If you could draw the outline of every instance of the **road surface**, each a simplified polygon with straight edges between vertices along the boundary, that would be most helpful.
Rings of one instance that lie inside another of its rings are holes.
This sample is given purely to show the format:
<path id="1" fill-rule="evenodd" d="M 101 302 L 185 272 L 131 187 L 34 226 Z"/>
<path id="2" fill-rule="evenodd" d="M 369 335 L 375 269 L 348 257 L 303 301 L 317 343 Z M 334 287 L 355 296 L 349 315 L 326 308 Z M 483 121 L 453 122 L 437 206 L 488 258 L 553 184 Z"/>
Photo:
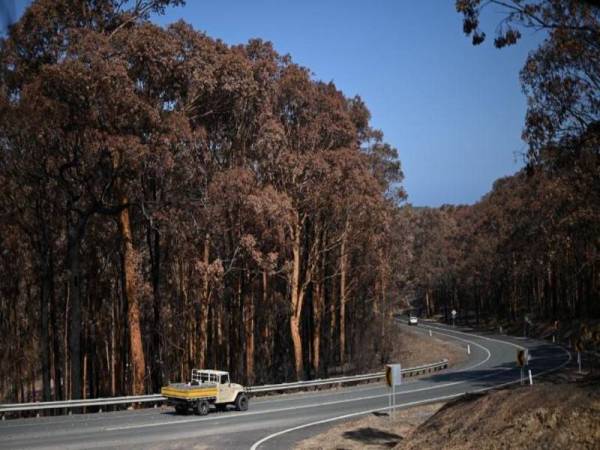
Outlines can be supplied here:
<path id="1" fill-rule="evenodd" d="M 173 448 L 276 449 L 290 448 L 298 441 L 322 431 L 339 421 L 386 409 L 389 404 L 389 389 L 381 383 L 364 385 L 326 391 L 291 394 L 251 399 L 249 411 L 212 412 L 204 417 L 175 415 L 170 407 L 79 415 L 8 420 L 0 422 L 0 449 L 41 448 L 78 449 L 104 448 L 145 449 Z M 454 341 L 465 348 L 469 345 L 471 353 L 466 361 L 450 369 L 417 379 L 408 379 L 402 386 L 397 388 L 396 403 L 399 408 L 430 402 L 448 400 L 465 393 L 489 389 L 520 380 L 520 371 L 515 362 L 517 349 L 527 348 L 531 356 L 530 367 L 534 376 L 564 367 L 570 360 L 570 354 L 560 347 L 541 341 L 496 335 L 483 335 L 436 324 L 421 324 L 416 328 L 423 331 L 423 338 L 427 340 L 430 328 L 437 338 Z"/>

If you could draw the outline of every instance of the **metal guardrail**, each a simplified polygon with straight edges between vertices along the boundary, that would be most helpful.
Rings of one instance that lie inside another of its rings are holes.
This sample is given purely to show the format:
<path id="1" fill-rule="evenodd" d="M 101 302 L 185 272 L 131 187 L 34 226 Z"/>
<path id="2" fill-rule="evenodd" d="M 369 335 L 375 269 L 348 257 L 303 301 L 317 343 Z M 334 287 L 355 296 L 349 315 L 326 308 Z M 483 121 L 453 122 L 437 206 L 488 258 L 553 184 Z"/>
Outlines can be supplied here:
<path id="1" fill-rule="evenodd" d="M 32 411 L 54 409 L 67 409 L 80 407 L 101 406 L 153 402 L 158 403 L 167 399 L 159 394 L 147 395 L 115 397 L 57 401 L 7 404 L 0 404 L 0 415 L 11 412 Z M 247 392 L 254 393 L 274 392 L 320 386 L 375 380 L 385 377 L 385 372 L 374 373 L 295 382 L 247 387 Z M 441 370 L 448 367 L 448 359 L 437 362 L 401 370 L 402 374 L 407 377 Z"/>
<path id="2" fill-rule="evenodd" d="M 332 378 L 311 380 L 277 384 L 248 387 L 247 391 L 251 393 L 256 393 L 280 391 L 285 390 L 298 389 L 315 386 L 348 383 L 362 381 L 368 381 L 383 378 L 385 377 L 385 372 L 377 372 L 375 373 L 365 374 Z M 416 375 L 444 369 L 448 366 L 448 359 L 433 363 L 409 368 L 401 369 L 404 376 L 412 376 Z"/>
<path id="3" fill-rule="evenodd" d="M 166 398 L 159 394 L 154 394 L 150 395 L 114 397 L 58 401 L 40 402 L 25 403 L 5 404 L 0 404 L 0 413 L 37 410 L 58 409 L 67 409 L 80 407 L 99 406 L 152 402 L 157 402 L 164 401 Z"/>

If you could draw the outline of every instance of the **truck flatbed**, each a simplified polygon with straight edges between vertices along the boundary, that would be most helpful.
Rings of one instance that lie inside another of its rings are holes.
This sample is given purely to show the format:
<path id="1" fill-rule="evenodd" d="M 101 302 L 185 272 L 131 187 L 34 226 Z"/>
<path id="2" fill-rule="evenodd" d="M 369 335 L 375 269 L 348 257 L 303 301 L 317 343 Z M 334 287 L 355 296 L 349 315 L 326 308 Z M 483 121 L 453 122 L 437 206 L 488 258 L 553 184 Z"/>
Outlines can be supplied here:
<path id="1" fill-rule="evenodd" d="M 161 395 L 162 395 L 168 398 L 175 398 L 187 400 L 208 399 L 215 399 L 218 394 L 218 388 L 216 383 L 204 383 L 201 385 L 192 385 L 185 383 L 173 383 L 161 389 Z"/>

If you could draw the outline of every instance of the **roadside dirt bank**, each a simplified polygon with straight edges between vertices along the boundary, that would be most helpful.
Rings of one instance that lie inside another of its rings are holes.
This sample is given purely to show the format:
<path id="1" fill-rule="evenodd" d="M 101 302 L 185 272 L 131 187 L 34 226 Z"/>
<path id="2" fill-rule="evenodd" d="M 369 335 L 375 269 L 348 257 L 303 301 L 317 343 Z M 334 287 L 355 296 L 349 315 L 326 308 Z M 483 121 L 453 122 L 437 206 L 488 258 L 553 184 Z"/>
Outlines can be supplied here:
<path id="1" fill-rule="evenodd" d="M 396 329 L 391 338 L 391 342 L 394 342 L 394 347 L 390 354 L 389 363 L 401 363 L 402 367 L 412 367 L 428 363 L 432 363 L 447 358 L 451 367 L 465 360 L 467 356 L 466 346 L 454 341 L 447 341 L 437 338 L 434 331 L 433 337 L 429 337 L 426 331 L 420 331 L 414 330 L 408 327 L 403 327 L 400 329 Z"/>
<path id="2" fill-rule="evenodd" d="M 528 449 L 600 449 L 600 379 L 594 380 L 584 380 L 572 384 L 546 382 L 542 384 L 506 389 L 475 396 L 470 396 L 448 403 L 419 427 L 413 430 L 397 449 L 507 449 L 511 448 Z"/>
<path id="3" fill-rule="evenodd" d="M 573 383 L 547 381 L 538 385 L 508 388 L 483 394 L 471 395 L 448 403 L 423 406 L 397 412 L 394 421 L 382 413 L 343 423 L 321 434 L 300 443 L 296 448 L 302 450 L 356 449 L 363 448 L 375 450 L 392 448 L 404 450 L 429 449 L 482 449 L 600 449 L 600 379 L 589 378 Z"/>

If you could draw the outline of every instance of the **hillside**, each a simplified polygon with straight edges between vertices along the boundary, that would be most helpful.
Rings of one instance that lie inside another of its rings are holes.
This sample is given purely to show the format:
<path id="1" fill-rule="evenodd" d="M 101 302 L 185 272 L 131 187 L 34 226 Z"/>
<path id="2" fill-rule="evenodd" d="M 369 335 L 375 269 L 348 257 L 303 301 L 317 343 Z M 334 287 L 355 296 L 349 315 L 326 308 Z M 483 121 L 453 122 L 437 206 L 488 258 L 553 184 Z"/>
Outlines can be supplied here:
<path id="1" fill-rule="evenodd" d="M 532 449 L 596 449 L 600 447 L 600 379 L 593 382 L 573 384 L 560 384 L 549 382 L 537 385 L 502 390 L 457 400 L 446 405 L 409 435 L 397 448 L 405 450 L 426 448 L 463 449 L 488 449 L 509 448 Z"/>

